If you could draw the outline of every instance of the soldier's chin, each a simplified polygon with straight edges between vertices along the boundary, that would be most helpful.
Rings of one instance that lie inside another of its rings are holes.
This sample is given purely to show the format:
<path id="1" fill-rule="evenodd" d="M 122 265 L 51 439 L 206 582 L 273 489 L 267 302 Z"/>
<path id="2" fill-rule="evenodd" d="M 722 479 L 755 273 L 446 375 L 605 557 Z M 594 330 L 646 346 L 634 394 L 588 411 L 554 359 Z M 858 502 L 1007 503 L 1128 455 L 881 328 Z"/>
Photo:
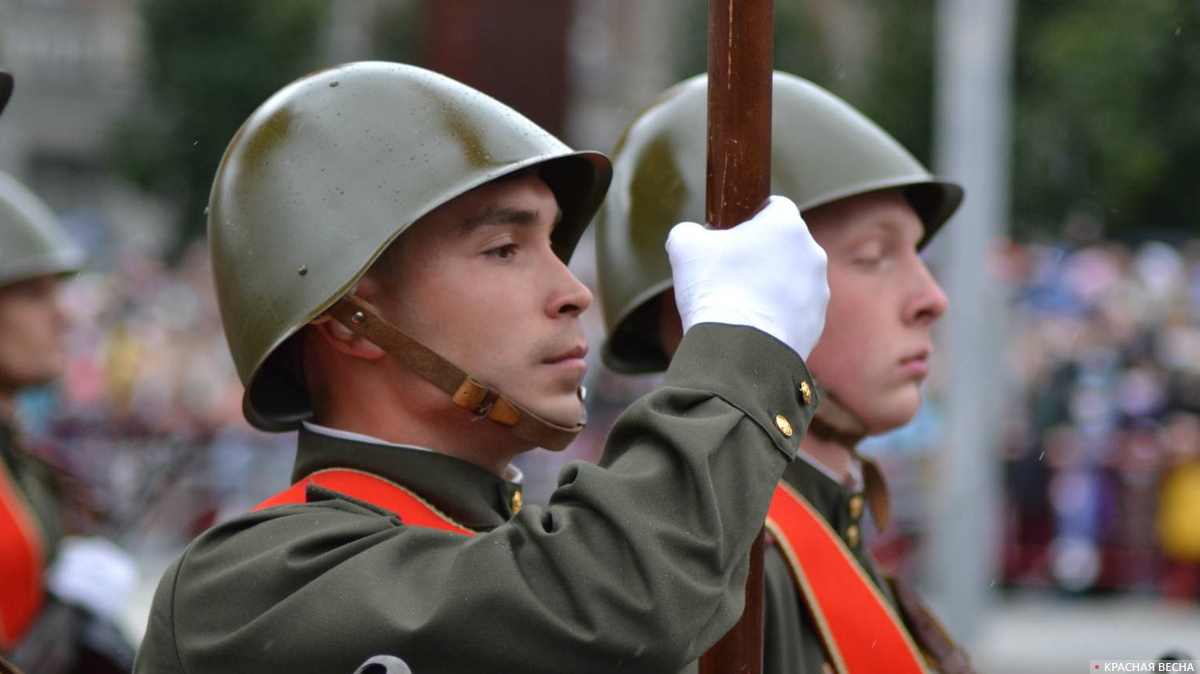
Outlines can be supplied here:
<path id="1" fill-rule="evenodd" d="M 919 390 L 915 386 L 910 390 L 903 390 L 894 394 L 874 407 L 873 414 L 865 415 L 864 420 L 871 436 L 880 435 L 897 429 L 909 423 L 916 415 L 920 408 L 921 398 Z"/>
<path id="2" fill-rule="evenodd" d="M 576 393 L 547 397 L 541 400 L 536 404 L 525 406 L 532 412 L 544 420 L 560 426 L 571 428 L 585 421 L 585 407 Z"/>

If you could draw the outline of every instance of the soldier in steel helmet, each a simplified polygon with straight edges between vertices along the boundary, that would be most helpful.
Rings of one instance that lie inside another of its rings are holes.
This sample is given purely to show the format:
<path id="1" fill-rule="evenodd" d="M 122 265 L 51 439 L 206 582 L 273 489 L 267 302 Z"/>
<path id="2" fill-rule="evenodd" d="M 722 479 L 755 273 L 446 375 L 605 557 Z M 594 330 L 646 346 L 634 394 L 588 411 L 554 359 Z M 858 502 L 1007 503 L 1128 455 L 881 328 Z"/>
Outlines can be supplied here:
<path id="1" fill-rule="evenodd" d="M 57 672 L 84 671 L 101 672 L 126 670 L 132 664 L 133 649 L 114 628 L 136 579 L 136 566 L 130 556 L 106 539 L 94 537 L 65 536 L 67 519 L 61 474 L 23 447 L 17 425 L 17 394 L 30 388 L 48 384 L 60 377 L 66 363 L 66 318 L 59 298 L 63 277 L 77 271 L 84 259 L 81 249 L 72 242 L 47 205 L 15 178 L 0 172 L 0 358 L 0 652 L 30 671 Z M 105 634 L 101 642 L 84 636 L 85 629 L 63 635 L 62 624 L 80 624 L 76 611 L 82 609 L 90 634 Z M 0 72 L 0 110 L 12 91 L 12 79 Z"/>
<path id="2" fill-rule="evenodd" d="M 825 329 L 808 363 L 822 390 L 821 406 L 773 501 L 765 565 L 767 597 L 765 672 L 922 671 L 927 664 L 945 671 L 966 671 L 967 662 L 905 585 L 894 587 L 875 567 L 862 541 L 861 520 L 868 506 L 881 526 L 888 516 L 882 479 L 872 463 L 855 452 L 859 440 L 903 425 L 916 414 L 932 348 L 931 327 L 946 310 L 948 301 L 918 253 L 962 201 L 961 187 L 935 177 L 888 134 L 848 104 L 813 83 L 776 72 L 773 85 L 772 191 L 795 200 L 818 243 L 827 251 L 831 296 Z M 622 373 L 645 373 L 666 370 L 679 349 L 680 321 L 672 276 L 663 245 L 674 222 L 704 217 L 707 79 L 701 75 L 668 90 L 627 128 L 614 150 L 614 183 L 596 223 L 600 293 L 609 334 L 602 351 L 606 364 Z"/>
<path id="3" fill-rule="evenodd" d="M 570 464 L 548 507 L 522 506 L 520 477 L 509 461 L 535 445 L 560 450 L 583 428 L 581 390 L 587 346 L 578 320 L 593 296 L 565 266 L 611 179 L 610 164 L 602 154 L 573 151 L 516 112 L 483 94 L 435 73 L 397 63 L 355 63 L 315 73 L 280 90 L 249 118 L 225 152 L 210 198 L 209 233 L 222 318 L 231 351 L 245 385 L 244 414 L 260 430 L 299 432 L 294 484 L 250 513 L 203 534 L 173 563 L 160 583 L 135 672 L 346 673 L 376 654 L 395 656 L 414 672 L 659 672 L 676 670 L 695 658 L 732 625 L 740 611 L 748 551 L 777 482 L 810 420 L 813 406 L 797 393 L 812 384 L 802 360 L 819 337 L 827 296 L 823 257 L 793 205 L 783 198 L 730 233 L 683 226 L 670 245 L 688 329 L 664 387 L 633 406 L 613 430 L 601 465 Z M 767 258 L 790 269 L 749 279 L 740 271 Z"/>

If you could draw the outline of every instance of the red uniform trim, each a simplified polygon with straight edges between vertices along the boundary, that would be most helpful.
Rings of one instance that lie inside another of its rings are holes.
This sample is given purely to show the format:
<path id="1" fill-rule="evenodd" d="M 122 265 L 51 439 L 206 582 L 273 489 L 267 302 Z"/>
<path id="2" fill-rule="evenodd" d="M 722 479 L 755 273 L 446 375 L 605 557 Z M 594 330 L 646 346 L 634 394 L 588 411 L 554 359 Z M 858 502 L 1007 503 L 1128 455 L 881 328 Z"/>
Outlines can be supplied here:
<path id="1" fill-rule="evenodd" d="M 838 674 L 922 674 L 926 671 L 920 652 L 893 609 L 847 547 L 825 520 L 806 500 L 790 487 L 781 483 L 777 488 L 770 507 L 766 524 L 788 562 L 799 592 L 806 602 L 817 625 Z"/>
<path id="2" fill-rule="evenodd" d="M 42 606 L 45 595 L 43 581 L 45 566 L 45 542 L 30 510 L 15 483 L 4 466 L 0 464 L 0 648 L 7 650 L 13 648 L 32 624 Z"/>
<path id="3" fill-rule="evenodd" d="M 396 513 L 405 525 L 438 529 L 472 537 L 476 533 L 455 521 L 403 486 L 372 474 L 352 469 L 337 468 L 319 471 L 304 478 L 287 489 L 266 500 L 254 508 L 255 511 L 278 505 L 306 503 L 306 489 L 311 483 Z"/>

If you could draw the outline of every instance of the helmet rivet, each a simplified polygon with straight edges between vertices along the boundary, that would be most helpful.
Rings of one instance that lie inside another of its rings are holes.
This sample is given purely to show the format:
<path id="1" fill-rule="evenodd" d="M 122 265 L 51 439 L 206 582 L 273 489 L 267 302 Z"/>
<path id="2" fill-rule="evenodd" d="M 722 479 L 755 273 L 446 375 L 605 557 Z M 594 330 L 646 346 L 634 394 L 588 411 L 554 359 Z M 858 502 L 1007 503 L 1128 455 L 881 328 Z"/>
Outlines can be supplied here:
<path id="1" fill-rule="evenodd" d="M 308 272 L 307 266 L 305 265 L 301 265 L 298 270 L 299 275 L 301 276 L 305 276 Z"/>
<path id="2" fill-rule="evenodd" d="M 356 311 L 351 317 L 351 322 L 356 325 L 361 325 L 365 320 L 365 315 L 360 311 Z"/>

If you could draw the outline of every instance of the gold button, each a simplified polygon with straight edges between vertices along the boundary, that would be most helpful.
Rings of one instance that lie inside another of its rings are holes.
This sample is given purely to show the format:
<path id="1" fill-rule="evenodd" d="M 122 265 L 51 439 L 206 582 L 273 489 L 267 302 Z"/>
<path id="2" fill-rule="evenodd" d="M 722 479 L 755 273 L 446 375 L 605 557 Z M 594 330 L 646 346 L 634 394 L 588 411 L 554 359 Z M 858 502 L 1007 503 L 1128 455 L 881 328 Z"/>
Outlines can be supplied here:
<path id="1" fill-rule="evenodd" d="M 849 546 L 853 548 L 858 546 L 860 535 L 859 527 L 856 525 L 851 525 L 847 528 L 846 535 L 846 541 Z"/>
<path id="2" fill-rule="evenodd" d="M 812 390 L 807 381 L 805 381 L 800 383 L 799 390 L 801 401 L 804 405 L 810 404 L 812 400 Z"/>
<path id="3" fill-rule="evenodd" d="M 777 415 L 775 418 L 775 424 L 782 434 L 786 437 L 791 437 L 793 434 L 793 430 L 791 425 L 783 415 Z"/>
<path id="4" fill-rule="evenodd" d="M 848 504 L 849 513 L 852 519 L 858 520 L 863 515 L 863 496 L 856 494 L 851 497 Z"/>
<path id="5" fill-rule="evenodd" d="M 510 505 L 512 514 L 515 515 L 521 510 L 523 503 L 522 493 L 518 491 L 512 494 Z"/>

